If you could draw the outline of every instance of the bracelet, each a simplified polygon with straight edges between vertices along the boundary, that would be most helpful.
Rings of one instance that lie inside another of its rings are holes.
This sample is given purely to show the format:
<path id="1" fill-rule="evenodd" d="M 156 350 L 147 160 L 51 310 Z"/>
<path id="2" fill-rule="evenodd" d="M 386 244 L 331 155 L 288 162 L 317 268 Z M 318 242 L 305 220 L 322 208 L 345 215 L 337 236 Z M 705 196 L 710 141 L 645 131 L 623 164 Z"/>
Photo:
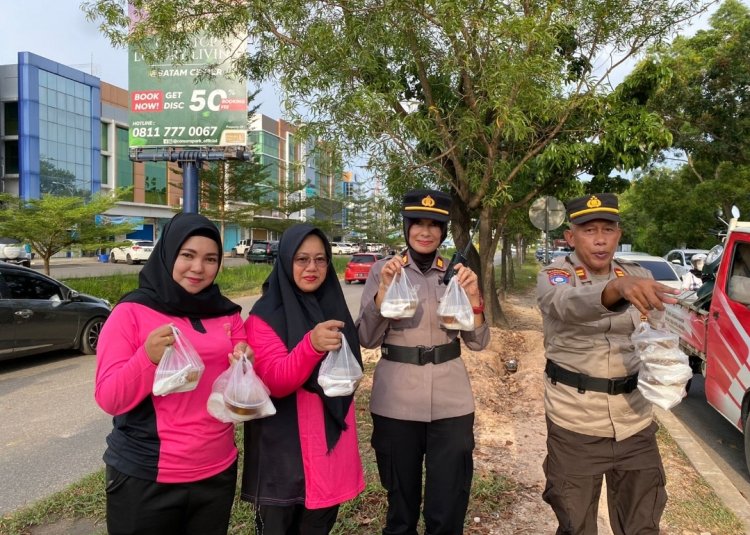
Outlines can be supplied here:
<path id="1" fill-rule="evenodd" d="M 484 302 L 482 298 L 480 296 L 480 304 L 477 306 L 472 306 L 473 313 L 476 315 L 484 313 Z"/>

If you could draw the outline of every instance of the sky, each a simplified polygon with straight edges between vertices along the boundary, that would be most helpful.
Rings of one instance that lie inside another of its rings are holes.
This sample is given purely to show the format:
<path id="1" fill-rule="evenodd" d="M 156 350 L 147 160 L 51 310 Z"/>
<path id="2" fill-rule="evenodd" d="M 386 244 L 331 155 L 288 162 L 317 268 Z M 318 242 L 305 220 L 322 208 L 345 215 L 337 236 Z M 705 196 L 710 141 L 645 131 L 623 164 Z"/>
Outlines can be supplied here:
<path id="1" fill-rule="evenodd" d="M 106 82 L 126 88 L 128 80 L 128 65 L 126 49 L 114 49 L 99 32 L 95 23 L 87 21 L 80 6 L 82 0 L 0 0 L 3 15 L 0 21 L 0 64 L 17 64 L 17 52 L 28 51 L 94 75 Z M 281 116 L 280 103 L 276 93 L 272 87 L 263 87 L 258 99 L 261 113 L 277 119 Z M 693 33 L 697 27 L 705 27 L 708 16 L 704 16 L 685 33 Z M 30 12 L 29 4 L 33 5 L 33 16 Z"/>
<path id="2" fill-rule="evenodd" d="M 0 65 L 18 63 L 18 52 L 27 51 L 93 75 L 108 83 L 124 88 L 128 88 L 128 58 L 126 49 L 115 49 L 99 32 L 95 23 L 87 21 L 84 13 L 80 8 L 81 0 L 0 0 L 2 16 L 0 20 Z M 271 87 L 264 87 L 257 100 L 260 105 L 260 112 L 276 120 L 281 116 L 279 100 Z M 34 7 L 30 13 L 29 4 Z"/>

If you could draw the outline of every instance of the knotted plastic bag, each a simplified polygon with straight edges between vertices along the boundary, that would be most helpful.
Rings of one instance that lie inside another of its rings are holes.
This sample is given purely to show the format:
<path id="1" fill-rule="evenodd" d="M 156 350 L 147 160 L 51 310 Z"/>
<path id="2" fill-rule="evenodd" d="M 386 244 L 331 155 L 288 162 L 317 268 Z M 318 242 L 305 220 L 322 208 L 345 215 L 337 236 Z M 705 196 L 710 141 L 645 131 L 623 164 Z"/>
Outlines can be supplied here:
<path id="1" fill-rule="evenodd" d="M 255 372 L 251 362 L 244 355 L 232 365 L 224 393 L 224 403 L 233 421 L 240 422 L 274 415 L 276 410 L 270 398 L 268 389 Z"/>
<path id="2" fill-rule="evenodd" d="M 686 394 L 686 384 L 692 377 L 693 373 L 689 363 L 689 357 L 679 349 L 679 337 L 665 330 L 654 328 L 647 322 L 641 322 L 631 337 L 641 362 L 638 378 L 638 389 L 646 399 L 665 410 L 669 410 L 678 404 Z"/>
<path id="3" fill-rule="evenodd" d="M 472 331 L 475 329 L 473 308 L 465 291 L 462 286 L 458 283 L 458 278 L 454 276 L 451 278 L 445 293 L 438 306 L 437 313 L 440 319 L 440 323 L 444 328 L 454 330 Z"/>
<path id="4" fill-rule="evenodd" d="M 409 318 L 413 317 L 416 311 L 418 302 L 417 293 L 417 288 L 411 284 L 405 270 L 401 269 L 399 275 L 395 276 L 387 289 L 381 304 L 380 312 L 383 317 L 394 318 Z"/>
<path id="5" fill-rule="evenodd" d="M 174 393 L 191 391 L 195 389 L 204 371 L 205 367 L 198 353 L 188 339 L 180 332 L 178 328 L 171 325 L 174 338 L 174 344 L 167 347 L 157 367 L 152 390 L 153 394 L 162 396 Z"/>
<path id="6" fill-rule="evenodd" d="M 344 396 L 349 395 L 354 393 L 363 376 L 363 370 L 354 356 L 345 336 L 342 336 L 342 343 L 340 348 L 335 351 L 330 351 L 321 364 L 318 375 L 318 384 L 322 387 L 325 394 L 330 397 Z"/>
<path id="7" fill-rule="evenodd" d="M 226 382 L 221 392 L 223 400 L 224 414 L 217 407 L 216 412 L 223 415 L 231 422 L 242 422 L 274 415 L 276 410 L 270 398 L 268 389 L 254 371 L 252 364 L 244 354 L 240 359 L 234 362 L 227 371 Z M 214 403 L 219 400 L 215 396 Z M 223 386 L 220 383 L 217 387 Z M 215 415 L 218 419 L 223 420 Z"/>

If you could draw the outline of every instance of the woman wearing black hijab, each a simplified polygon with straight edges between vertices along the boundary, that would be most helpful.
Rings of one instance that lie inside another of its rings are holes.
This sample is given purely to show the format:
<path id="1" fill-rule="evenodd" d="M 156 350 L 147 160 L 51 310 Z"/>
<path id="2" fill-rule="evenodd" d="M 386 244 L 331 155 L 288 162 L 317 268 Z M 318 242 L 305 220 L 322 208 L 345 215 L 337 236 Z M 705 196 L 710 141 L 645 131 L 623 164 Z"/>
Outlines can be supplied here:
<path id="1" fill-rule="evenodd" d="M 139 277 L 139 288 L 125 296 L 113 310 L 102 331 L 98 346 L 95 397 L 101 408 L 115 417 L 105 452 L 108 532 L 112 535 L 169 534 L 226 535 L 236 483 L 237 457 L 232 424 L 221 423 L 209 415 L 206 408 L 213 382 L 229 365 L 228 356 L 236 347 L 244 349 L 246 339 L 239 306 L 224 297 L 214 283 L 222 258 L 221 238 L 214 224 L 199 214 L 177 214 L 165 227 Z M 155 372 L 166 348 L 175 342 L 171 326 L 175 326 L 195 347 L 206 367 L 195 390 L 159 396 L 152 395 Z"/>
<path id="2" fill-rule="evenodd" d="M 248 341 L 255 354 L 255 371 L 270 390 L 277 413 L 273 417 L 245 422 L 245 465 L 242 477 L 242 498 L 257 504 L 256 528 L 258 535 L 321 535 L 329 533 L 335 523 L 339 504 L 356 497 L 365 487 L 358 447 L 353 396 L 327 397 L 317 382 L 320 363 L 328 352 L 340 348 L 343 335 L 361 367 L 359 340 L 337 277 L 331 264 L 331 245 L 320 229 L 302 223 L 286 230 L 280 241 L 278 258 L 266 283 L 264 293 L 252 309 L 246 323 Z"/>
<path id="3" fill-rule="evenodd" d="M 446 238 L 452 201 L 448 194 L 435 190 L 413 190 L 406 193 L 403 200 L 404 234 L 408 248 L 400 255 L 380 260 L 373 265 L 363 291 L 358 325 L 362 346 L 369 348 L 381 347 L 381 357 L 375 368 L 370 404 L 373 421 L 372 445 L 375 451 L 381 481 L 389 495 L 384 535 L 416 535 L 422 503 L 426 534 L 435 535 L 457 535 L 462 533 L 472 480 L 474 437 L 473 433 L 474 403 L 469 377 L 461 357 L 461 340 L 469 350 L 480 350 L 487 346 L 490 332 L 483 315 L 483 305 L 477 275 L 467 266 L 456 264 L 454 277 L 467 294 L 473 310 L 474 330 L 456 330 L 443 327 L 437 312 L 439 302 L 446 293 L 445 278 L 449 263 L 439 255 L 439 246 Z M 381 314 L 381 308 L 388 286 L 399 273 L 408 273 L 408 278 L 417 290 L 418 309 L 411 318 L 392 319 Z"/>

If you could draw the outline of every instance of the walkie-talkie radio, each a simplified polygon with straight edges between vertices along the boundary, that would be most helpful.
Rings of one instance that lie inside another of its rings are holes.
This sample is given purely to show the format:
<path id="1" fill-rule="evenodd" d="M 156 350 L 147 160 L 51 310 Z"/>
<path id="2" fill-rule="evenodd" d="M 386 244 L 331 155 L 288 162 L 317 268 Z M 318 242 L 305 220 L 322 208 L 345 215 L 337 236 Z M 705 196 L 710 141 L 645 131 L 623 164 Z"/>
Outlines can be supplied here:
<path id="1" fill-rule="evenodd" d="M 476 232 L 480 222 L 480 219 L 478 218 L 469 236 L 469 240 L 463 252 L 456 250 L 451 259 L 443 278 L 443 283 L 447 285 L 455 273 L 455 265 L 459 263 L 465 266 L 468 260 L 467 256 L 472 244 L 472 237 Z"/>

